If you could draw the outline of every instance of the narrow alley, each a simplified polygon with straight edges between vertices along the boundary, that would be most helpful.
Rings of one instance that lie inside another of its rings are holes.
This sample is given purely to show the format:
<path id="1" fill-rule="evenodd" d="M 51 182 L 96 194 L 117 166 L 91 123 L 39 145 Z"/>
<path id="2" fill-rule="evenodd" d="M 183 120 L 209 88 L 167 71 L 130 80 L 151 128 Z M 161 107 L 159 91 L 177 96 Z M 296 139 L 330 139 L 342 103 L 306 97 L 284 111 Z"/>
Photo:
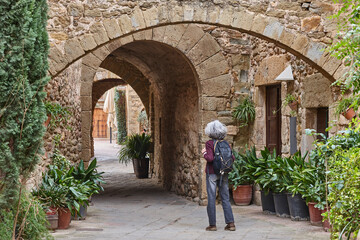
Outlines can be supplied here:
<path id="1" fill-rule="evenodd" d="M 124 166 L 119 164 L 116 155 L 118 148 L 105 141 L 95 140 L 95 155 L 99 162 L 99 170 L 105 172 L 105 191 L 99 195 L 93 196 L 93 205 L 88 208 L 88 213 L 86 220 L 72 221 L 69 230 L 58 230 L 52 235 L 57 239 L 85 239 L 89 240 L 116 239 L 126 240 L 147 239 L 181 240 L 210 239 L 247 239 L 252 240 L 273 239 L 294 240 L 329 239 L 329 233 L 324 232 L 322 228 L 312 226 L 307 222 L 293 222 L 289 219 L 284 219 L 263 214 L 260 207 L 255 205 L 245 206 L 233 206 L 236 228 L 235 232 L 224 231 L 223 215 L 221 205 L 217 205 L 217 232 L 206 232 L 204 227 L 208 226 L 206 208 L 173 193 L 164 191 L 156 179 L 136 179 L 131 165 Z"/>

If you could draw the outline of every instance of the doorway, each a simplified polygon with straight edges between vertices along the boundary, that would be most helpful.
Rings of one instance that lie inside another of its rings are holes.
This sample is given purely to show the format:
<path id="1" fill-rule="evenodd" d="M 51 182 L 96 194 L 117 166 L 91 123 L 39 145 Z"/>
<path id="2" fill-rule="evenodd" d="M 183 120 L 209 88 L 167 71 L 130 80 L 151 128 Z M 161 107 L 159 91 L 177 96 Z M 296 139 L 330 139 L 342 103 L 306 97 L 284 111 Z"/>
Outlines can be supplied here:
<path id="1" fill-rule="evenodd" d="M 266 86 L 266 143 L 267 149 L 268 147 L 272 153 L 275 148 L 277 154 L 280 155 L 281 153 L 281 85 L 272 85 L 270 86 Z"/>

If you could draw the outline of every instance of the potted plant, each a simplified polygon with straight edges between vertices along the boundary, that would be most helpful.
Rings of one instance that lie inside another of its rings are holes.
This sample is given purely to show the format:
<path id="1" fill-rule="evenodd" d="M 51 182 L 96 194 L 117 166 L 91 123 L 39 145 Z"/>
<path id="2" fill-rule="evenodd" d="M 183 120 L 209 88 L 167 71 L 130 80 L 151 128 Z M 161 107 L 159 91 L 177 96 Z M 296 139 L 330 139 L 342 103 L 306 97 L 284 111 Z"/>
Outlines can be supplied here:
<path id="1" fill-rule="evenodd" d="M 257 158 L 256 156 L 255 147 L 250 152 L 250 150 L 245 153 L 253 159 L 251 168 L 253 169 L 253 174 L 255 177 L 255 182 L 260 186 L 261 192 L 261 197 L 262 209 L 264 213 L 275 214 L 275 208 L 273 195 L 273 191 L 275 188 L 274 183 L 271 179 L 270 171 L 270 164 L 276 156 L 276 150 L 272 154 L 268 148 L 261 151 L 261 157 Z"/>
<path id="2" fill-rule="evenodd" d="M 77 167 L 76 167 L 72 173 L 72 175 L 74 179 L 82 183 L 87 185 L 89 187 L 88 198 L 89 202 L 92 195 L 104 190 L 100 184 L 105 183 L 102 176 L 103 172 L 98 172 L 96 168 L 97 168 L 97 159 L 95 158 L 90 164 L 87 169 L 85 168 L 83 160 L 82 159 Z M 76 213 L 76 216 L 74 216 L 74 219 L 79 219 L 81 220 L 85 219 L 87 212 L 87 206 L 86 204 L 84 205 L 80 205 L 79 212 Z"/>
<path id="3" fill-rule="evenodd" d="M 132 160 L 133 161 L 134 171 L 137 178 L 148 178 L 149 164 L 149 160 L 148 155 L 151 143 L 151 136 L 144 133 L 142 134 L 135 134 L 128 136 L 122 144 L 123 145 L 119 152 L 118 151 L 119 162 L 126 164 Z"/>
<path id="4" fill-rule="evenodd" d="M 232 186 L 233 194 L 233 198 L 236 205 L 250 205 L 252 198 L 252 189 L 253 177 L 250 173 L 249 165 L 249 161 L 252 161 L 246 156 L 235 151 L 233 152 L 235 159 L 233 166 L 233 170 L 229 174 L 229 182 Z"/>
<path id="5" fill-rule="evenodd" d="M 287 159 L 287 169 L 286 169 L 290 176 L 291 181 L 287 184 L 286 188 L 289 193 L 287 194 L 289 208 L 290 212 L 291 220 L 309 220 L 309 210 L 303 197 L 303 193 L 305 189 L 303 187 L 302 182 L 303 180 L 301 176 L 303 172 L 306 168 L 306 164 L 305 159 L 307 155 L 301 156 L 301 152 L 297 152 L 292 156 Z"/>
<path id="6" fill-rule="evenodd" d="M 350 98 L 345 98 L 339 101 L 336 106 L 335 110 L 335 114 L 339 115 L 342 114 L 346 119 L 351 120 L 356 115 L 355 110 L 356 109 L 359 107 L 357 98 L 352 97 L 348 97 Z"/>
<path id="7" fill-rule="evenodd" d="M 243 127 L 248 125 L 249 123 L 254 121 L 255 119 L 255 107 L 254 103 L 250 97 L 249 96 L 242 100 L 240 99 L 238 100 L 239 104 L 233 109 L 232 114 L 233 118 L 238 121 L 240 122 L 240 127 Z"/>
<path id="8" fill-rule="evenodd" d="M 284 107 L 288 105 L 291 109 L 291 110 L 296 111 L 297 111 L 298 104 L 298 100 L 297 99 L 294 95 L 290 94 L 287 94 L 285 98 L 282 102 L 282 106 Z"/>

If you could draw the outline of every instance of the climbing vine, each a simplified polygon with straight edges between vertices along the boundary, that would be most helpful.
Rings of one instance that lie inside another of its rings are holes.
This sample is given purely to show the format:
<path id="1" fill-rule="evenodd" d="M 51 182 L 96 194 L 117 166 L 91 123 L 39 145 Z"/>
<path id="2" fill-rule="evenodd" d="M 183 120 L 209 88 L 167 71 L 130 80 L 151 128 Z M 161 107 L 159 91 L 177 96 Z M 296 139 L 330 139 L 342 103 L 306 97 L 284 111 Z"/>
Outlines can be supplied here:
<path id="1" fill-rule="evenodd" d="M 117 137 L 117 143 L 119 144 L 124 141 L 127 135 L 126 122 L 126 105 L 125 107 L 126 101 L 126 95 L 124 90 L 116 90 L 115 99 L 115 106 L 117 125 L 118 132 Z"/>

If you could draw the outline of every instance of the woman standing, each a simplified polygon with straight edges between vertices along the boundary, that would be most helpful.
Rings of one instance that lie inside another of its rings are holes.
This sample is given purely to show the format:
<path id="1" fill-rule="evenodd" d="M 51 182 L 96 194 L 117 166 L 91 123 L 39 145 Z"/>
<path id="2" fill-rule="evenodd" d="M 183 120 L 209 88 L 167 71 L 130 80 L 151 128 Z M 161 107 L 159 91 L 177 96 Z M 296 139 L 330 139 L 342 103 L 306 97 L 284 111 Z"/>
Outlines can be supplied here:
<path id="1" fill-rule="evenodd" d="M 202 151 L 203 156 L 207 161 L 205 172 L 206 172 L 206 184 L 208 200 L 207 211 L 208 216 L 209 220 L 209 225 L 206 229 L 206 231 L 217 231 L 216 222 L 216 188 L 219 187 L 219 191 L 222 203 L 226 225 L 224 230 L 235 231 L 236 229 L 234 223 L 234 219 L 229 197 L 228 176 L 227 172 L 221 176 L 214 173 L 213 165 L 214 155 L 214 142 L 218 140 L 223 140 L 227 134 L 227 130 L 226 126 L 219 121 L 215 120 L 207 124 L 205 130 L 205 134 L 209 136 L 212 140 L 206 141 L 206 147 Z"/>

